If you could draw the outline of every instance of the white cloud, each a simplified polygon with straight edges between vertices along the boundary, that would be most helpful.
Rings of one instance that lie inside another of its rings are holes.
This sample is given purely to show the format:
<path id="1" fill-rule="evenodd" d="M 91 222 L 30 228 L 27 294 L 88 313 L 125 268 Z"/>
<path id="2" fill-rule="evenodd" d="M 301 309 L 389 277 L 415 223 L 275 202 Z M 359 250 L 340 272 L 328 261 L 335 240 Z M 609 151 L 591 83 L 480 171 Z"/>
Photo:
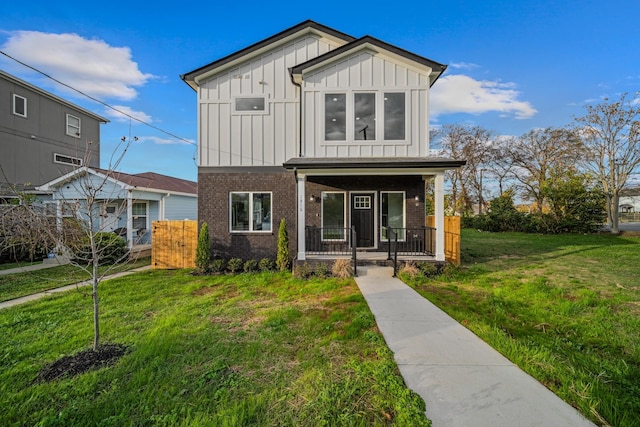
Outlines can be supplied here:
<path id="1" fill-rule="evenodd" d="M 133 111 L 130 107 L 126 106 L 114 105 L 115 110 L 110 108 L 106 108 L 104 114 L 109 117 L 119 122 L 129 122 L 130 118 L 128 117 L 130 116 L 141 121 L 148 123 L 152 123 L 152 117 L 143 112 L 139 111 Z M 138 123 L 134 119 L 133 124 Z"/>
<path id="2" fill-rule="evenodd" d="M 479 65 L 473 63 L 459 62 L 453 62 L 448 65 L 451 67 L 457 69 L 474 69 L 479 67 Z"/>
<path id="3" fill-rule="evenodd" d="M 139 142 L 149 142 L 160 145 L 171 145 L 180 144 L 178 145 L 187 144 L 195 144 L 195 141 L 191 140 L 182 140 L 174 138 L 162 138 L 154 136 L 144 136 L 139 138 Z"/>
<path id="4" fill-rule="evenodd" d="M 2 50 L 13 57 L 48 74 L 53 77 L 79 90 L 97 98 L 131 100 L 138 96 L 135 87 L 144 85 L 154 75 L 142 73 L 133 59 L 129 47 L 114 47 L 99 39 L 86 39 L 76 34 L 68 33 L 58 34 L 33 31 L 16 31 L 11 33 Z"/>
<path id="5" fill-rule="evenodd" d="M 490 112 L 499 112 L 514 116 L 518 119 L 524 119 L 532 117 L 538 111 L 528 102 L 518 100 L 519 92 L 515 90 L 515 83 L 504 83 L 493 81 L 477 80 L 465 75 L 451 75 L 440 78 L 431 91 L 431 113 L 433 117 L 443 114 L 461 113 L 480 114 Z"/>

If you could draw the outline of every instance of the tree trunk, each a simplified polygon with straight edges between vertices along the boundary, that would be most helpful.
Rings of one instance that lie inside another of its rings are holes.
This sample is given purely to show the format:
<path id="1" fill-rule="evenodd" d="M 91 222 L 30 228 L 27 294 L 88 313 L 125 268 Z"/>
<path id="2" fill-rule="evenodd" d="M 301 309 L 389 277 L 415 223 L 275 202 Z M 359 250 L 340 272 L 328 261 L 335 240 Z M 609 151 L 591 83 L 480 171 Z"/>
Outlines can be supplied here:
<path id="1" fill-rule="evenodd" d="M 611 234 L 619 234 L 619 194 L 615 193 L 611 199 L 610 208 L 611 212 L 610 216 L 611 224 Z"/>
<path id="2" fill-rule="evenodd" d="M 99 281 L 98 278 L 98 269 L 97 260 L 94 260 L 93 270 L 92 291 L 93 304 L 94 330 L 94 334 L 93 349 L 96 350 L 98 346 L 100 337 L 99 322 L 99 311 L 98 288 Z"/>

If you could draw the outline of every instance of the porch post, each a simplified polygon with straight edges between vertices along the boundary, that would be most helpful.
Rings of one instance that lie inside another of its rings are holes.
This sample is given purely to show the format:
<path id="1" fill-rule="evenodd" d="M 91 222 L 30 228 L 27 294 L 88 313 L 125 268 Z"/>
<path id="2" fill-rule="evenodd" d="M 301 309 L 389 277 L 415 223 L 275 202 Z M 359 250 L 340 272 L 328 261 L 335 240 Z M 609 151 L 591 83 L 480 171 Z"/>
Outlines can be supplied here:
<path id="1" fill-rule="evenodd" d="M 435 175 L 434 203 L 436 235 L 435 244 L 435 257 L 436 261 L 445 261 L 444 234 L 444 172 L 440 172 Z"/>
<path id="2" fill-rule="evenodd" d="M 127 230 L 127 246 L 130 250 L 133 245 L 133 231 L 132 229 L 133 225 L 132 202 L 132 194 L 130 190 L 127 194 L 126 202 L 127 222 L 126 228 Z"/>
<path id="3" fill-rule="evenodd" d="M 305 260 L 306 248 L 305 242 L 306 214 L 305 204 L 306 198 L 305 188 L 306 180 L 306 175 L 298 173 L 296 176 L 297 182 L 297 255 L 297 260 Z"/>

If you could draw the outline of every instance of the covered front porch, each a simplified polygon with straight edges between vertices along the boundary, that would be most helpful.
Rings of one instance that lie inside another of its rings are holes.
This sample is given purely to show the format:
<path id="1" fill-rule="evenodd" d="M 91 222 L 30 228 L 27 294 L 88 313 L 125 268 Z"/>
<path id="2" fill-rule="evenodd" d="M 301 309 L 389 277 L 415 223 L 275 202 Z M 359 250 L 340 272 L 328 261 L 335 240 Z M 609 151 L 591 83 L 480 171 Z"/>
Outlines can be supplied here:
<path id="1" fill-rule="evenodd" d="M 297 188 L 297 250 L 296 257 L 298 261 L 315 260 L 342 257 L 349 257 L 358 262 L 365 259 L 381 261 L 394 257 L 404 260 L 412 259 L 439 262 L 445 262 L 444 237 L 444 175 L 446 170 L 461 166 L 465 161 L 437 158 L 296 158 L 285 163 L 285 167 L 295 172 Z M 433 180 L 433 193 L 429 195 L 429 201 L 433 206 L 435 220 L 432 228 L 426 226 L 425 180 Z"/>

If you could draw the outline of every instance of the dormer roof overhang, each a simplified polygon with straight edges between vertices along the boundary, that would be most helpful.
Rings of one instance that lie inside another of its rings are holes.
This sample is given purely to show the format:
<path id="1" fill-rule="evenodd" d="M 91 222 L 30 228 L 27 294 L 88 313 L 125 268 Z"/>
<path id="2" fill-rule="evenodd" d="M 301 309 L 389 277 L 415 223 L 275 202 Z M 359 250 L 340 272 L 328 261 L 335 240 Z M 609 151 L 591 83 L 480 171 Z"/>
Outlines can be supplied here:
<path id="1" fill-rule="evenodd" d="M 267 51 L 276 47 L 287 43 L 306 34 L 315 34 L 321 37 L 329 39 L 338 44 L 348 43 L 356 39 L 351 36 L 311 20 L 307 20 L 270 37 L 229 55 L 180 76 L 182 80 L 196 91 L 200 82 L 226 69 L 260 55 Z"/>
<path id="2" fill-rule="evenodd" d="M 430 86 L 432 86 L 435 82 L 446 69 L 448 65 L 442 64 L 437 62 L 405 50 L 370 36 L 365 36 L 310 60 L 295 66 L 290 69 L 291 76 L 293 81 L 298 84 L 302 82 L 304 73 L 307 73 L 352 54 L 358 51 L 367 49 L 375 53 L 380 53 L 405 63 L 408 63 L 421 70 L 429 72 Z"/>

